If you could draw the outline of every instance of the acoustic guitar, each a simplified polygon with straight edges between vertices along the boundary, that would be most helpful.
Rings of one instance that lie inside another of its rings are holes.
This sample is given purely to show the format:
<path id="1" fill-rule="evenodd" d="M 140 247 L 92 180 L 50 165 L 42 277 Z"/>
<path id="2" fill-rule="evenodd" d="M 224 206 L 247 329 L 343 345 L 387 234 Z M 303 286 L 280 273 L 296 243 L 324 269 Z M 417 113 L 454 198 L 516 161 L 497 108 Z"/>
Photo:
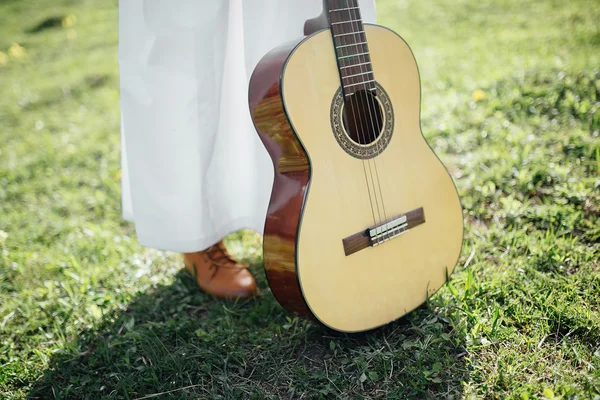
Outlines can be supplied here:
<path id="1" fill-rule="evenodd" d="M 284 308 L 299 315 L 313 319 L 337 331 L 358 332 L 380 327 L 403 316 L 423 303 L 447 281 L 461 253 L 463 233 L 462 207 L 452 179 L 423 137 L 420 124 L 420 80 L 416 61 L 407 43 L 393 31 L 381 26 L 362 22 L 358 0 L 325 0 L 323 5 L 329 26 L 294 43 L 275 48 L 261 60 L 252 75 L 249 91 L 250 110 L 255 127 L 274 164 L 275 176 L 264 232 L 264 263 L 269 284 L 274 295 Z"/>

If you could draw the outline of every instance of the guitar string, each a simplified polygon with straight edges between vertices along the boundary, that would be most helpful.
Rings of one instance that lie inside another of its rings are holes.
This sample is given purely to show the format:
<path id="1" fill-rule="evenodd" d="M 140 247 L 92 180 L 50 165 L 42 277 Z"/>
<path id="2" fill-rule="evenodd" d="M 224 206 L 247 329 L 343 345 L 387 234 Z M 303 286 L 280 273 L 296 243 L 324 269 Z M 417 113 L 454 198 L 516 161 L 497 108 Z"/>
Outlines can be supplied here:
<path id="1" fill-rule="evenodd" d="M 361 54 L 358 43 L 362 42 L 361 33 L 361 24 L 363 28 L 364 42 L 363 46 L 367 48 L 366 55 L 357 55 L 361 74 L 368 74 L 369 70 L 367 66 L 363 73 L 363 66 L 367 61 L 372 67 L 369 48 L 364 27 L 364 23 L 362 23 L 362 17 L 358 3 L 354 4 L 353 0 L 345 0 L 348 7 L 348 12 L 352 35 L 355 40 L 357 54 Z M 376 130 L 376 125 L 373 120 L 373 115 L 378 115 L 375 109 L 377 100 L 373 97 L 373 108 L 367 93 L 369 93 L 368 82 L 363 82 L 365 93 L 365 99 L 363 103 L 363 110 L 365 101 L 369 112 L 369 119 L 374 137 L 377 142 L 375 146 L 377 157 L 379 153 L 382 132 Z M 381 182 L 378 171 L 376 159 L 373 157 L 373 162 L 381 204 L 384 216 L 383 224 L 388 223 L 387 213 L 385 208 L 385 204 L 381 187 Z M 374 88 L 376 91 L 375 78 L 374 73 L 371 68 L 371 74 L 373 77 Z M 387 240 L 390 240 L 390 231 L 387 234 Z M 356 22 L 357 31 L 353 30 Z M 358 41 L 355 39 L 358 34 Z M 352 7 L 355 11 L 350 11 Z M 361 75 L 361 78 L 366 75 Z"/>
<path id="2" fill-rule="evenodd" d="M 375 129 L 381 125 L 382 130 L 385 128 L 379 118 L 380 116 L 375 109 L 378 107 L 377 100 L 374 95 L 372 104 L 368 97 L 366 97 L 366 101 L 369 108 L 369 112 L 371 125 L 374 134 L 380 134 L 374 139 L 377 141 L 375 146 L 376 148 L 377 157 L 383 149 L 382 138 L 380 140 L 379 136 L 384 134 L 380 130 L 378 133 Z M 371 57 L 363 21 L 358 1 L 356 4 L 352 3 L 351 6 L 355 14 L 350 16 L 350 21 L 355 21 L 359 33 L 361 30 L 361 24 L 364 37 L 365 37 L 364 44 L 367 48 L 367 55 L 364 56 L 365 61 L 368 61 L 372 68 L 370 56 Z M 377 163 L 375 159 L 373 160 L 376 172 L 377 182 L 385 220 L 384 224 L 389 222 L 387 216 L 384 199 L 383 192 L 381 188 L 381 181 L 378 172 Z M 387 240 L 390 240 L 391 236 L 391 232 L 388 232 L 382 236 L 387 236 Z M 371 68 L 371 75 L 373 75 L 373 81 L 375 81 L 375 75 Z M 376 123 L 373 122 L 373 115 L 375 115 Z M 371 104 L 373 107 L 373 113 L 371 113 Z M 377 90 L 375 83 L 373 90 Z M 354 1 L 352 0 L 347 0 L 347 2 Z M 370 60 L 366 60 L 368 56 Z M 369 72 L 366 66 L 367 72 Z M 367 86 L 365 83 L 365 89 Z"/>
<path id="3" fill-rule="evenodd" d="M 375 186 L 375 179 L 373 176 L 373 168 L 371 165 L 371 160 L 367 158 L 366 161 L 371 179 L 371 183 L 373 190 L 373 198 L 374 196 L 377 211 L 378 221 L 374 220 L 374 225 L 376 226 L 382 223 L 381 212 Z M 341 32 L 344 36 L 339 39 L 342 45 L 352 47 L 352 43 L 345 43 L 344 40 L 350 34 L 353 38 L 357 37 L 352 23 L 349 33 L 344 27 L 345 24 L 343 20 L 335 22 L 341 22 Z M 357 127 L 357 131 L 362 137 L 363 143 L 366 144 L 366 136 L 364 132 L 364 118 L 360 118 L 358 125 L 360 127 L 360 131 Z M 350 103 L 352 106 L 356 104 L 360 117 L 360 106 L 359 102 L 362 103 L 359 99 L 355 99 L 356 95 L 352 94 L 349 94 L 350 98 Z M 334 1 L 334 6 L 338 11 L 349 10 L 348 1 L 346 0 L 346 7 L 345 9 L 341 3 L 339 7 L 335 7 L 335 0 Z M 352 110 L 356 120 L 356 117 L 354 107 Z M 370 192 L 370 188 L 367 177 L 367 185 Z M 370 202 L 373 211 L 372 200 L 370 196 Z M 344 94 L 344 100 L 349 95 Z M 354 47 L 359 48 L 356 43 Z M 364 167 L 365 160 L 362 160 Z M 363 112 L 365 108 L 363 103 Z M 362 67 L 361 67 L 360 70 L 362 74 Z M 342 51 L 343 57 L 343 50 L 339 49 Z M 348 66 L 352 68 L 352 65 Z M 366 118 L 366 113 L 364 113 Z"/>
<path id="4" fill-rule="evenodd" d="M 359 116 L 360 120 L 359 124 L 363 143 L 365 146 L 367 142 L 367 138 L 365 131 L 366 124 L 365 123 L 366 113 L 364 113 L 364 101 L 355 94 L 350 94 L 351 104 L 353 99 L 359 110 Z M 373 170 L 376 165 L 374 160 L 367 158 L 366 161 L 369 168 L 369 172 L 371 179 L 372 187 L 374 195 L 378 219 L 375 223 L 375 226 L 382 224 L 384 220 L 381 215 L 381 209 L 379 203 L 382 199 L 377 197 L 377 193 L 375 185 L 375 179 L 373 175 Z M 351 22 L 349 31 L 346 31 L 344 27 L 347 24 L 342 23 L 342 33 L 346 34 L 345 38 L 351 42 L 344 45 L 352 47 L 352 41 L 355 40 L 354 47 L 358 49 L 358 45 L 356 41 L 356 33 L 354 30 L 354 26 Z M 345 9 L 341 3 L 339 10 L 349 10 L 348 0 L 345 1 Z M 361 118 L 360 107 L 362 105 L 364 118 Z M 358 66 L 362 74 L 363 73 L 362 66 Z M 347 48 L 346 52 L 350 52 L 350 48 Z M 349 67 L 357 68 L 355 66 L 349 65 Z M 352 39 L 348 36 L 349 33 Z"/>
<path id="5" fill-rule="evenodd" d="M 365 164 L 363 159 L 362 162 L 363 170 L 365 177 L 365 181 L 367 186 L 372 214 L 373 219 L 373 223 L 376 224 L 375 214 L 373 204 L 371 192 L 367 174 Z M 332 19 L 331 11 L 328 10 L 328 17 L 330 24 L 332 35 L 335 35 L 335 31 Z M 352 107 L 353 118 L 355 127 L 358 133 L 357 119 L 353 108 Z M 345 96 L 343 88 L 343 80 L 342 83 L 342 99 L 345 104 Z M 337 8 L 334 0 L 332 0 L 333 6 L 328 8 L 333 9 Z M 338 50 L 337 46 L 335 46 L 335 37 L 332 37 L 334 43 L 334 47 Z M 342 113 L 341 117 L 343 118 L 344 116 Z M 337 58 L 337 51 L 336 56 Z"/>
<path id="6" fill-rule="evenodd" d="M 367 169 L 365 165 L 365 160 L 361 160 L 369 197 L 369 199 L 374 225 L 378 224 L 375 214 L 375 210 L 372 197 L 375 197 L 375 201 L 377 208 L 379 220 L 381 220 L 375 188 L 371 166 L 367 159 L 368 170 L 371 177 L 371 185 L 369 183 L 369 179 L 367 173 Z M 364 132 L 362 129 L 362 124 L 359 123 L 353 103 L 354 98 L 353 96 L 349 98 L 356 132 L 361 134 L 364 142 L 365 140 Z M 333 22 L 338 22 L 333 20 L 332 12 L 329 10 L 329 18 L 332 34 L 332 35 L 336 35 Z M 342 100 L 345 105 L 346 102 L 346 96 L 344 88 L 343 77 L 341 73 L 342 95 Z M 337 7 L 334 0 L 333 0 L 331 10 L 337 9 Z M 334 41 L 334 46 L 337 50 L 344 51 L 335 46 L 335 37 L 333 37 Z M 343 26 L 340 33 L 345 33 Z M 339 44 L 345 45 L 341 39 L 337 39 L 342 43 Z M 373 193 L 371 193 L 371 186 L 373 187 Z M 336 53 L 336 57 L 340 55 Z M 358 129 L 360 125 L 361 129 Z"/>

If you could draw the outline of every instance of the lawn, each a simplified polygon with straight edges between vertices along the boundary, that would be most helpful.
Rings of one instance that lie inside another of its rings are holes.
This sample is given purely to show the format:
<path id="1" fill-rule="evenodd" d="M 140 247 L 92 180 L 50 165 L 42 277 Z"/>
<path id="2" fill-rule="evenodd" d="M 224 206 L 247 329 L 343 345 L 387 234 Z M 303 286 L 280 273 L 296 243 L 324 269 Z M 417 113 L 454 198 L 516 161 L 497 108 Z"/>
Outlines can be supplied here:
<path id="1" fill-rule="evenodd" d="M 280 307 L 268 289 L 262 269 L 260 236 L 245 231 L 227 237 L 232 252 L 251 264 L 263 291 L 259 298 L 238 303 L 217 301 L 198 291 L 191 277 L 181 270 L 181 256 L 139 247 L 133 227 L 120 218 L 120 183 L 117 0 L 0 0 L 0 398 L 84 398 L 423 399 L 456 398 L 573 399 L 600 398 L 600 4 L 597 0 L 378 0 L 379 21 L 400 33 L 411 46 L 419 63 L 423 88 L 422 119 L 425 136 L 451 172 L 461 195 L 466 225 L 465 242 L 459 264 L 448 285 L 423 306 L 398 322 L 374 332 L 358 335 L 339 334 L 292 317 Z"/>

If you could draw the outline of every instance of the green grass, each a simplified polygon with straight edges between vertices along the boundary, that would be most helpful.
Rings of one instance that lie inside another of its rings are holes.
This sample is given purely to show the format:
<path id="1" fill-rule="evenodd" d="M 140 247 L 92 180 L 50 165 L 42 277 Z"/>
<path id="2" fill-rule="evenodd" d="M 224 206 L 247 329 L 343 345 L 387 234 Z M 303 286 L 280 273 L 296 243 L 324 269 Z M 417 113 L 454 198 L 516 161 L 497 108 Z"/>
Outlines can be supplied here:
<path id="1" fill-rule="evenodd" d="M 163 393 L 159 398 L 348 398 L 395 399 L 454 398 L 577 399 L 600 398 L 600 11 L 597 0 L 482 0 L 378 1 L 381 22 L 395 29 L 410 43 L 419 63 L 423 87 L 423 126 L 426 137 L 448 167 L 459 188 L 467 224 L 464 249 L 452 281 L 422 307 L 396 323 L 367 335 L 341 335 L 293 318 L 280 308 L 267 288 L 261 264 L 260 238 L 248 231 L 227 238 L 234 253 L 251 264 L 263 291 L 258 299 L 238 303 L 220 302 L 198 291 L 177 255 L 145 249 L 137 245 L 133 228 L 120 218 L 119 128 L 116 0 L 0 0 L 0 50 L 5 54 L 14 42 L 25 48 L 0 59 L 0 159 L 0 398 L 138 398 Z M 76 17 L 72 26 L 63 27 L 62 19 L 69 14 Z"/>

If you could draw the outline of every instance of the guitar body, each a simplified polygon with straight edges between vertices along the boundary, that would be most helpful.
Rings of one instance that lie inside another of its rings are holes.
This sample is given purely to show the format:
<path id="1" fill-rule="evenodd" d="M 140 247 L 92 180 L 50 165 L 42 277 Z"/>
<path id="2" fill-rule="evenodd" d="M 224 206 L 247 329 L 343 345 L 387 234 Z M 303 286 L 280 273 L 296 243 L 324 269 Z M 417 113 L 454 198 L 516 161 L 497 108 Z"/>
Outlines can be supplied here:
<path id="1" fill-rule="evenodd" d="M 364 30 L 369 44 L 371 61 L 378 86 L 378 99 L 383 119 L 381 133 L 374 146 L 353 146 L 340 117 L 341 106 L 340 77 L 330 30 L 322 30 L 297 43 L 279 48 L 266 55 L 255 70 L 250 83 L 250 109 L 255 126 L 274 163 L 275 179 L 264 232 L 264 262 L 268 280 L 275 297 L 286 309 L 319 322 L 337 331 L 358 332 L 379 327 L 399 318 L 422 304 L 447 281 L 454 268 L 462 247 L 463 224 L 461 204 L 451 177 L 424 139 L 420 127 L 420 82 L 416 62 L 408 45 L 395 33 L 381 26 L 364 24 Z M 366 246 L 368 228 L 411 212 L 420 214 L 421 220 L 400 235 L 375 246 Z M 361 158 L 361 151 L 372 152 L 370 159 Z"/>

